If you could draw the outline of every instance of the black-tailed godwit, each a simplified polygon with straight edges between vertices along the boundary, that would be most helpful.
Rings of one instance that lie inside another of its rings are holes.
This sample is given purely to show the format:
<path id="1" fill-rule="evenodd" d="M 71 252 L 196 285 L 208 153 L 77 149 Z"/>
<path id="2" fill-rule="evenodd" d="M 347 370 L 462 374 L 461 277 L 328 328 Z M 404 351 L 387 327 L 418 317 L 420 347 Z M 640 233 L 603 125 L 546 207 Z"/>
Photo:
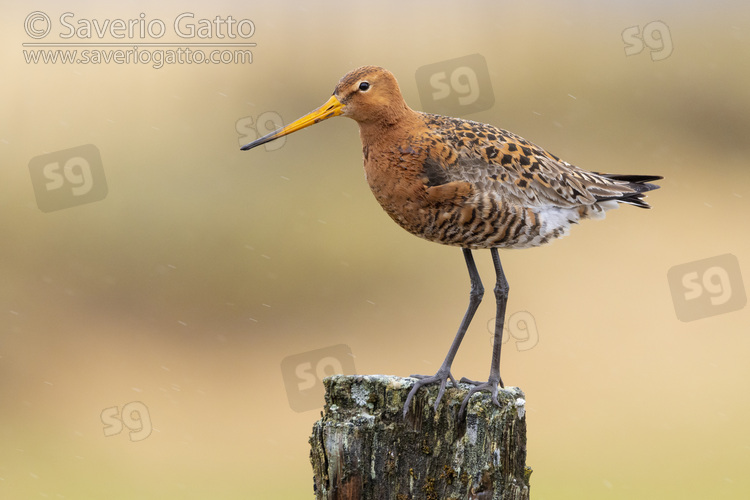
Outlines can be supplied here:
<path id="1" fill-rule="evenodd" d="M 403 410 L 406 416 L 413 397 L 422 385 L 440 383 L 435 405 L 436 410 L 449 380 L 457 386 L 450 369 L 462 340 L 483 296 L 484 290 L 472 254 L 473 249 L 490 249 L 496 273 L 496 320 L 490 372 L 488 382 L 462 381 L 473 385 L 458 412 L 461 417 L 471 396 L 478 391 L 489 392 L 497 405 L 498 386 L 503 387 L 499 369 L 505 313 L 509 288 L 498 253 L 498 248 L 525 248 L 539 246 L 566 234 L 570 226 L 582 219 L 603 217 L 605 211 L 623 203 L 649 209 L 643 194 L 659 187 L 651 183 L 661 176 L 603 174 L 583 170 L 562 160 L 519 136 L 487 124 L 414 111 L 405 102 L 393 73 L 379 67 L 365 66 L 349 72 L 337 84 L 331 97 L 324 105 L 290 124 L 242 147 L 247 150 L 335 116 L 342 115 L 353 119 L 359 124 L 366 178 L 377 200 L 394 221 L 413 234 L 431 241 L 462 248 L 471 283 L 469 305 L 446 357 L 435 376 L 411 375 L 418 379 L 409 394 Z"/>

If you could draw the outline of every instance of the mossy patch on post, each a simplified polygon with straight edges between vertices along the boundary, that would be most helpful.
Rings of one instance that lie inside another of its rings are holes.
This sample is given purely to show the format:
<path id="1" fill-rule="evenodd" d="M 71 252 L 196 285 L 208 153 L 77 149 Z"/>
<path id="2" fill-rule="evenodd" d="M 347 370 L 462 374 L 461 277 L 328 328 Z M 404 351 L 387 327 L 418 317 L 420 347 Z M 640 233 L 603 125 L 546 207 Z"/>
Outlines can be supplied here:
<path id="1" fill-rule="evenodd" d="M 326 401 L 322 419 L 315 423 L 310 440 L 315 492 L 317 500 L 350 499 L 485 499 L 524 500 L 529 498 L 528 472 L 525 465 L 526 445 L 525 397 L 519 388 L 505 388 L 498 392 L 499 407 L 491 403 L 489 394 L 479 393 L 472 397 L 463 420 L 457 420 L 460 406 L 470 387 L 460 383 L 458 388 L 448 387 L 436 412 L 433 407 L 438 388 L 432 385 L 419 390 L 405 419 L 402 414 L 404 402 L 416 379 L 380 375 L 362 376 L 336 376 L 325 378 Z"/>

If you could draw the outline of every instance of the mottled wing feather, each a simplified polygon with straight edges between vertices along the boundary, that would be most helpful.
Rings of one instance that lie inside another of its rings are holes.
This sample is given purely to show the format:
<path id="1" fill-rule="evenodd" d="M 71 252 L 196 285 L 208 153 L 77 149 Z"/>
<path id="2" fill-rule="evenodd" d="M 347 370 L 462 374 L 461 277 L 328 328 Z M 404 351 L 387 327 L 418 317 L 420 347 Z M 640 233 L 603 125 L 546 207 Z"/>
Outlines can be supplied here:
<path id="1" fill-rule="evenodd" d="M 517 135 L 488 125 L 470 121 L 434 115 L 425 115 L 430 122 L 441 125 L 436 132 L 447 140 L 437 142 L 452 151 L 440 151 L 425 167 L 429 187 L 451 182 L 460 181 L 473 183 L 479 192 L 485 192 L 503 200 L 511 201 L 529 207 L 541 207 L 550 206 L 568 208 L 594 204 L 600 201 L 615 200 L 645 207 L 649 206 L 640 200 L 643 192 L 658 186 L 643 184 L 644 180 L 657 180 L 657 176 L 623 176 L 603 174 L 586 171 L 564 161 Z"/>

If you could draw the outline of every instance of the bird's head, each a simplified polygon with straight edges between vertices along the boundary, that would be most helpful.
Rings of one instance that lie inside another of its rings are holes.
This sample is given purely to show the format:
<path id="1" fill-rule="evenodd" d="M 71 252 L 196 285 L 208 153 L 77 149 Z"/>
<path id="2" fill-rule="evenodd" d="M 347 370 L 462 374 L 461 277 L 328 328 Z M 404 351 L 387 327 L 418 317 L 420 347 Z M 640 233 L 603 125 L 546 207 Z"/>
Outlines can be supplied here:
<path id="1" fill-rule="evenodd" d="M 242 147 L 241 150 L 248 150 L 335 116 L 343 115 L 353 119 L 361 125 L 387 126 L 396 123 L 409 109 L 404 101 L 395 77 L 386 69 L 375 66 L 364 66 L 347 73 L 337 84 L 330 99 L 320 107 L 286 126 L 252 142 Z"/>

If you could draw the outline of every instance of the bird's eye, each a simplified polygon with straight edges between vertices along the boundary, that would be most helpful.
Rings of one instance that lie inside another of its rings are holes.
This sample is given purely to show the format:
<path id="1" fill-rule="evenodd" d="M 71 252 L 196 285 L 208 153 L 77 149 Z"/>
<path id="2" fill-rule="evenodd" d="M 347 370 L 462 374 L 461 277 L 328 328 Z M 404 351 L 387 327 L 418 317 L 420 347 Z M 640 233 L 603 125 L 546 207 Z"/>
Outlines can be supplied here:
<path id="1" fill-rule="evenodd" d="M 370 83 L 366 81 L 364 81 L 359 84 L 359 90 L 363 92 L 367 91 L 370 87 Z"/>

